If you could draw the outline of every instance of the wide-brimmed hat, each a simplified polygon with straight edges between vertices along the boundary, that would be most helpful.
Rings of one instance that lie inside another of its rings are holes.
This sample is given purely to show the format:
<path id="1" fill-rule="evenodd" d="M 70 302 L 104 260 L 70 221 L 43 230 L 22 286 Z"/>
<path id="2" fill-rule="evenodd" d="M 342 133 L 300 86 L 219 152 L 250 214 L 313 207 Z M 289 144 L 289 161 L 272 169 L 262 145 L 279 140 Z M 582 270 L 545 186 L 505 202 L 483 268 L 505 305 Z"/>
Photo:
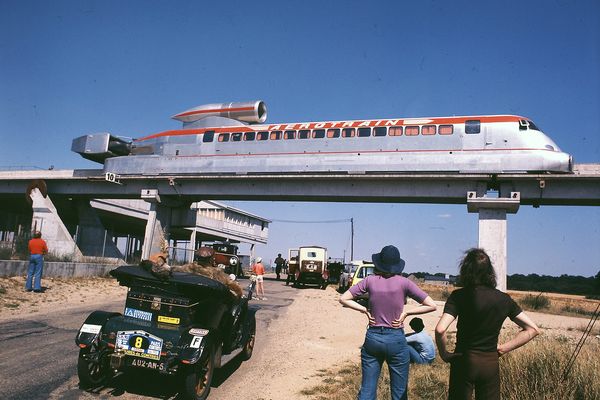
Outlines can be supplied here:
<path id="1" fill-rule="evenodd" d="M 257 257 L 256 260 L 257 263 L 261 263 L 262 262 L 262 258 L 261 257 Z"/>
<path id="2" fill-rule="evenodd" d="M 381 252 L 372 255 L 372 260 L 374 264 L 376 269 L 382 272 L 392 274 L 401 274 L 405 266 L 405 262 L 400 256 L 400 252 L 394 245 L 389 245 L 382 248 Z"/>

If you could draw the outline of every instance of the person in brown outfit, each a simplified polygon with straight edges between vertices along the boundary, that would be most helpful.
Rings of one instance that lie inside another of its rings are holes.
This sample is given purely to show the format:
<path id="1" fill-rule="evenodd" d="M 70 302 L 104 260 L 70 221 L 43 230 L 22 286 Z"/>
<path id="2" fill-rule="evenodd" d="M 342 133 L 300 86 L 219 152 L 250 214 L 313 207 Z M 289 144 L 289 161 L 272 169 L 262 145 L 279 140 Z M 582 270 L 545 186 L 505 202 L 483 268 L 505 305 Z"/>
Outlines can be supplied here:
<path id="1" fill-rule="evenodd" d="M 440 357 L 446 362 L 450 363 L 449 400 L 471 399 L 474 391 L 476 399 L 496 400 L 500 398 L 500 384 L 499 357 L 525 344 L 540 333 L 536 325 L 507 294 L 496 289 L 496 276 L 489 257 L 484 250 L 475 248 L 467 251 L 460 265 L 459 282 L 463 287 L 452 292 L 445 305 L 444 311 L 435 329 L 436 341 Z M 498 336 L 504 320 L 508 317 L 522 329 L 512 339 L 502 344 L 498 344 Z M 458 317 L 456 347 L 454 352 L 448 352 L 446 333 L 451 324 Z"/>

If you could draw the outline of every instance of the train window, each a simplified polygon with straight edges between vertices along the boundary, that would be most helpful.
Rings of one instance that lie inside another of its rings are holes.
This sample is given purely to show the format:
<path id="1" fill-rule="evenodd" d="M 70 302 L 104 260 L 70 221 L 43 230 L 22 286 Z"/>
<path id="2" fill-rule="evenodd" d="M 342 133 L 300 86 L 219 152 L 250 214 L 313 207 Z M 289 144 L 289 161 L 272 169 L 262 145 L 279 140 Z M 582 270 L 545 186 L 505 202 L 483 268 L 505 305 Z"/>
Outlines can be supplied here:
<path id="1" fill-rule="evenodd" d="M 385 127 L 375 127 L 373 131 L 373 136 L 386 136 L 387 134 L 387 128 Z"/>
<path id="2" fill-rule="evenodd" d="M 256 134 L 256 132 L 245 132 L 244 135 L 244 141 L 251 141 L 255 140 Z"/>
<path id="3" fill-rule="evenodd" d="M 215 132 L 213 131 L 207 131 L 205 132 L 204 132 L 202 140 L 204 142 L 213 142 Z"/>
<path id="4" fill-rule="evenodd" d="M 468 134 L 479 134 L 481 130 L 481 125 L 480 120 L 466 120 L 465 123 L 465 133 Z"/>
<path id="5" fill-rule="evenodd" d="M 220 142 L 228 142 L 230 137 L 230 133 L 221 133 L 220 135 L 219 133 L 218 140 Z"/>
<path id="6" fill-rule="evenodd" d="M 426 125 L 422 127 L 421 131 L 422 135 L 435 135 L 436 133 L 436 126 L 434 125 Z"/>
<path id="7" fill-rule="evenodd" d="M 439 128 L 439 134 L 442 135 L 452 135 L 453 133 L 453 125 L 440 125 Z"/>
<path id="8" fill-rule="evenodd" d="M 296 131 L 294 130 L 286 130 L 284 133 L 284 139 L 295 139 L 296 135 Z"/>
<path id="9" fill-rule="evenodd" d="M 268 139 L 269 133 L 268 131 L 262 131 L 257 133 L 257 138 L 255 138 L 259 141 L 263 141 Z"/>
<path id="10" fill-rule="evenodd" d="M 310 130 L 299 130 L 298 133 L 298 138 L 301 139 L 308 139 L 310 136 Z"/>
<path id="11" fill-rule="evenodd" d="M 519 120 L 519 130 L 527 130 L 528 128 L 528 122 L 525 120 Z"/>
<path id="12" fill-rule="evenodd" d="M 280 140 L 281 138 L 282 131 L 271 131 L 270 134 L 270 140 Z"/>
<path id="13" fill-rule="evenodd" d="M 419 126 L 406 126 L 405 131 L 405 135 L 408 136 L 414 136 L 419 135 Z"/>
<path id="14" fill-rule="evenodd" d="M 317 129 L 313 130 L 312 138 L 318 139 L 326 137 L 325 136 L 325 130 L 323 129 Z"/>
<path id="15" fill-rule="evenodd" d="M 356 136 L 355 135 L 355 128 L 345 128 L 343 129 L 342 130 L 342 137 L 347 138 Z"/>
<path id="16" fill-rule="evenodd" d="M 367 137 L 371 136 L 371 128 L 358 128 L 358 132 L 357 136 L 360 137 Z"/>
<path id="17" fill-rule="evenodd" d="M 338 138 L 340 135 L 340 129 L 328 129 L 327 132 L 327 137 L 330 138 Z"/>
<path id="18" fill-rule="evenodd" d="M 542 130 L 534 124 L 532 120 L 531 122 L 529 119 L 528 123 L 529 125 L 529 129 L 540 131 Z"/>
<path id="19" fill-rule="evenodd" d="M 231 140 L 235 142 L 240 141 L 241 141 L 242 135 L 241 131 L 236 133 L 232 133 L 231 138 Z"/>
<path id="20" fill-rule="evenodd" d="M 394 126 L 389 128 L 389 136 L 401 136 L 402 134 L 402 127 L 398 126 Z"/>

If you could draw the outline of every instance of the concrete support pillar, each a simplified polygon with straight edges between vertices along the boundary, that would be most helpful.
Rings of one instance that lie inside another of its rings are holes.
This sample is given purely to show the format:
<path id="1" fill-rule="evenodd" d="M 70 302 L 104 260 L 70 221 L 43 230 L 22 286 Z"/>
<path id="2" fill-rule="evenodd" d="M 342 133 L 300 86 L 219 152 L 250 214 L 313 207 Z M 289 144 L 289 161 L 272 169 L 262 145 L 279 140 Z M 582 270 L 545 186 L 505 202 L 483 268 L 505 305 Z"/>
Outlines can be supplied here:
<path id="1" fill-rule="evenodd" d="M 32 201 L 33 216 L 32 217 L 32 230 L 38 230 L 42 233 L 42 237 L 47 243 L 49 252 L 60 257 L 70 257 L 74 260 L 81 260 L 82 254 L 69 232 L 63 223 L 56 209 L 49 196 L 44 197 L 38 188 L 33 188 L 30 194 Z"/>
<path id="2" fill-rule="evenodd" d="M 144 260 L 149 258 L 153 254 L 166 251 L 167 245 L 169 238 L 169 233 L 170 217 L 171 211 L 169 207 L 163 206 L 156 202 L 150 204 L 150 209 L 146 226 L 141 258 Z"/>
<path id="3" fill-rule="evenodd" d="M 507 269 L 507 224 L 506 213 L 516 213 L 520 205 L 520 194 L 517 192 L 511 192 L 509 198 L 477 197 L 477 192 L 467 192 L 467 208 L 470 213 L 478 212 L 479 216 L 479 242 L 478 247 L 484 249 L 489 256 L 496 273 L 497 281 L 497 289 L 506 291 Z"/>
<path id="4" fill-rule="evenodd" d="M 77 205 L 79 224 L 77 239 L 78 247 L 85 256 L 119 258 L 123 258 L 123 256 L 115 243 L 115 239 L 110 231 L 104 227 L 95 209 L 90 206 L 89 201 L 80 201 Z"/>
<path id="5" fill-rule="evenodd" d="M 479 236 L 478 247 L 484 249 L 489 256 L 496 273 L 497 281 L 497 289 L 506 291 L 507 261 L 507 229 L 506 210 L 500 209 L 487 209 L 483 208 L 479 210 Z"/>
<path id="6" fill-rule="evenodd" d="M 187 251 L 186 257 L 186 261 L 191 264 L 194 260 L 194 255 L 196 247 L 196 237 L 197 233 L 195 227 L 196 226 L 194 226 L 190 235 L 190 249 L 191 250 Z"/>

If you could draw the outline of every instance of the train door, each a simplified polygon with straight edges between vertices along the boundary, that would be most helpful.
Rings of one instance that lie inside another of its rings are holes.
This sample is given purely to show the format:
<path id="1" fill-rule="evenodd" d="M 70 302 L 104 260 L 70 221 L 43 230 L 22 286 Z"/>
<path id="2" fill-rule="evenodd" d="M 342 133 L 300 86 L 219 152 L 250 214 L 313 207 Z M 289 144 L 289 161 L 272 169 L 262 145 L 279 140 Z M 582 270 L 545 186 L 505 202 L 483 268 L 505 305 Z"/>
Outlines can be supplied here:
<path id="1" fill-rule="evenodd" d="M 467 150 L 481 149 L 485 147 L 485 140 L 486 142 L 485 134 L 482 129 L 481 122 L 480 120 L 466 120 L 464 126 L 464 131 L 462 135 L 462 149 Z"/>

